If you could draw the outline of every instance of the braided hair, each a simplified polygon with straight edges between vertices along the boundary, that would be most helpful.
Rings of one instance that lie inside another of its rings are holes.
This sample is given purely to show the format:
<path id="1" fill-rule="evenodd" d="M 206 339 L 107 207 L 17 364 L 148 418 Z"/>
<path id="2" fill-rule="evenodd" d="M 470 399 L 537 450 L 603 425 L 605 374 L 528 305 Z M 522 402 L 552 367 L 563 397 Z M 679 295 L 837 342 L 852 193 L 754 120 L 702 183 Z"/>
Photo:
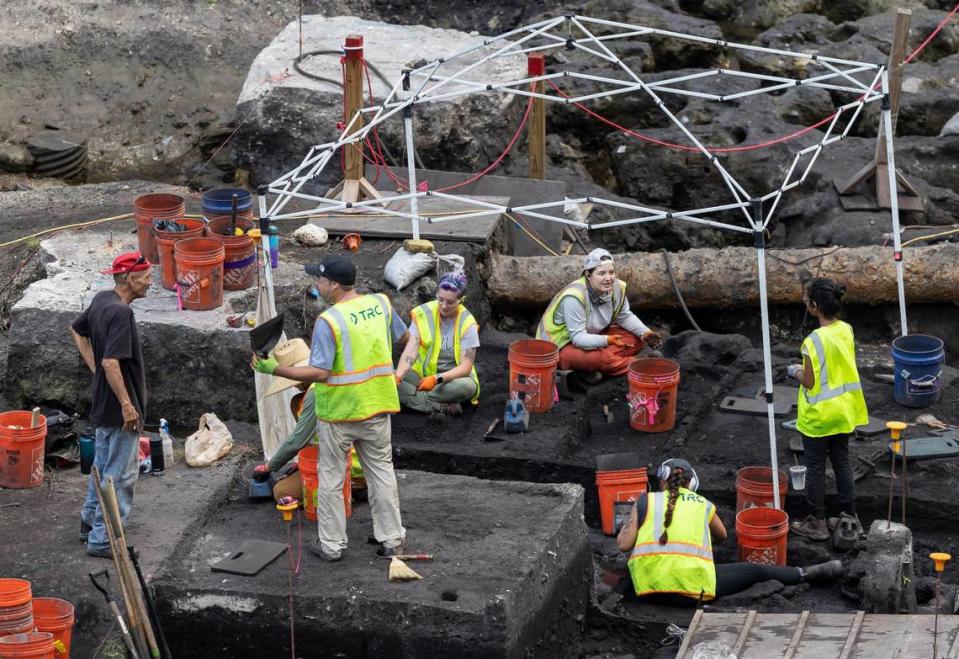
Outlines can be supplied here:
<path id="1" fill-rule="evenodd" d="M 678 468 L 674 468 L 666 481 L 666 487 L 668 491 L 668 500 L 665 514 L 664 525 L 664 529 L 659 539 L 659 545 L 665 545 L 668 541 L 668 528 L 671 523 L 679 492 L 679 488 L 687 486 L 691 480 L 691 476 L 685 473 L 684 469 Z"/>

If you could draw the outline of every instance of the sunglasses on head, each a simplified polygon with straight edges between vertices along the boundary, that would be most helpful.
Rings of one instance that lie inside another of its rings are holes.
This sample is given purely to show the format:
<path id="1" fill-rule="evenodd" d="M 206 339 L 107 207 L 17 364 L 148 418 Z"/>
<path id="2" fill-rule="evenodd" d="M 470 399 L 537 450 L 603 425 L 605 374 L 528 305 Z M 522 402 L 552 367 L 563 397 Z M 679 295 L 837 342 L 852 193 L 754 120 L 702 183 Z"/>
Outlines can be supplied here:
<path id="1" fill-rule="evenodd" d="M 134 263 L 129 266 L 121 273 L 126 277 L 136 268 L 147 261 L 146 257 L 141 254 Z"/>

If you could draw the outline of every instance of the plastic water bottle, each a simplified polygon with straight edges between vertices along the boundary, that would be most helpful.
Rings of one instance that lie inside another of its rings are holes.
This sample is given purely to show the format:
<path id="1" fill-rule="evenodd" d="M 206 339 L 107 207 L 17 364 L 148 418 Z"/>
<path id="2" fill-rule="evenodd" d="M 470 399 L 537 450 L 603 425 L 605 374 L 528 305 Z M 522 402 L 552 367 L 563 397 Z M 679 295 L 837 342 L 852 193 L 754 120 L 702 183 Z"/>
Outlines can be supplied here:
<path id="1" fill-rule="evenodd" d="M 168 468 L 172 467 L 174 460 L 174 455 L 172 438 L 169 432 L 169 425 L 166 419 L 161 418 L 160 422 L 159 433 L 161 437 L 163 446 L 163 451 L 165 467 Z"/>
<path id="2" fill-rule="evenodd" d="M 271 266 L 274 269 L 278 267 L 279 243 L 279 231 L 277 226 L 270 224 L 268 228 L 269 234 L 269 246 Z"/>

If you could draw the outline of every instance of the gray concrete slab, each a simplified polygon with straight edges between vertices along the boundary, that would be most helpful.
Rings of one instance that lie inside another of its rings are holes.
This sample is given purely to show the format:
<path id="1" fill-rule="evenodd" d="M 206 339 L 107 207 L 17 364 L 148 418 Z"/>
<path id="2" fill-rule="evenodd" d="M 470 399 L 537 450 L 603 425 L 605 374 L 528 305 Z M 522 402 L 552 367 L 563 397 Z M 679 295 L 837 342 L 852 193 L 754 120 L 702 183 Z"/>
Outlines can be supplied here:
<path id="1" fill-rule="evenodd" d="M 293 588 L 297 654 L 304 656 L 463 657 L 576 656 L 590 587 L 591 563 L 582 512 L 582 489 L 572 484 L 544 485 L 402 471 L 397 475 L 409 551 L 434 553 L 434 561 L 409 563 L 424 579 L 408 583 L 388 582 L 389 561 L 377 558 L 366 538 L 372 532 L 368 504 L 357 504 L 348 522 L 349 546 L 340 562 L 325 563 L 304 550 Z M 167 631 L 175 640 L 174 656 L 193 657 L 229 652 L 252 656 L 282 656 L 289 653 L 289 560 L 283 556 L 253 578 L 212 573 L 209 566 L 249 538 L 285 541 L 288 532 L 273 505 L 245 502 L 239 485 L 233 493 L 168 561 L 156 580 Z M 316 533 L 314 524 L 303 521 L 299 531 L 290 530 L 297 552 Z"/>

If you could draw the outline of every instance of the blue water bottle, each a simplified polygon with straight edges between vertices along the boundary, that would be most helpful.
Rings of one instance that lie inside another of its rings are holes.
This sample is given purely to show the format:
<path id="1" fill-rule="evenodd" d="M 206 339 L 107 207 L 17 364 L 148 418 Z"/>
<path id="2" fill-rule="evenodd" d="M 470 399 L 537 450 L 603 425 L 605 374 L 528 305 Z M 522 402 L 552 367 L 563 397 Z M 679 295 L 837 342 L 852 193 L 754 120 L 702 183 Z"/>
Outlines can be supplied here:
<path id="1" fill-rule="evenodd" d="M 274 225 L 270 223 L 268 230 L 271 267 L 275 269 L 278 265 L 279 239 L 279 233 L 278 228 Z"/>

